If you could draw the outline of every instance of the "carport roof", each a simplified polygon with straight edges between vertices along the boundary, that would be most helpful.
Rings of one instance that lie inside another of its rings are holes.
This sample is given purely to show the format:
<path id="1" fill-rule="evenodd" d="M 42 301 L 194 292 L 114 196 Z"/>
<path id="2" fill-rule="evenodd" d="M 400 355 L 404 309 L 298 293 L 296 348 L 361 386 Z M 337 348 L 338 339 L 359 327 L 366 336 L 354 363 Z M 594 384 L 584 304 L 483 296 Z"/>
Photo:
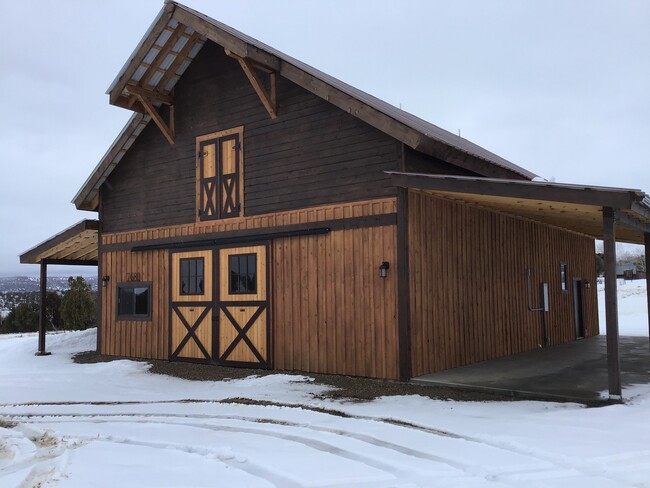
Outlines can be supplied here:
<path id="1" fill-rule="evenodd" d="M 642 190 L 529 181 L 423 174 L 419 173 L 387 172 L 396 186 L 413 189 L 417 189 L 442 198 L 469 203 L 497 211 L 553 225 L 581 233 L 597 239 L 603 239 L 603 207 L 610 207 L 616 210 L 616 240 L 636 244 L 644 244 L 644 233 L 650 233 L 650 198 Z"/>
<path id="2" fill-rule="evenodd" d="M 20 255 L 20 262 L 26 264 L 36 264 L 44 262 L 52 264 L 97 264 L 98 254 L 98 236 L 99 222 L 95 220 L 83 220 L 59 233 Z"/>

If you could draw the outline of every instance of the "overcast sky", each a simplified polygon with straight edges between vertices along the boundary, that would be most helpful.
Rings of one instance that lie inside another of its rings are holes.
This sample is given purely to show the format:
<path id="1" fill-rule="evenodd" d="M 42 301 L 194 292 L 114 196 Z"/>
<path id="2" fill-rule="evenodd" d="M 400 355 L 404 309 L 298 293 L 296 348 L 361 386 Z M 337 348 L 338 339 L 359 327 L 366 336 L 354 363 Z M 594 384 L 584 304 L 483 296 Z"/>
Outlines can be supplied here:
<path id="1" fill-rule="evenodd" d="M 650 193 L 650 1 L 435 1 L 331 0 L 316 2 L 253 0 L 222 1 L 186 0 L 186 4 L 349 83 L 474 142 L 546 178 L 562 182 L 640 188 Z M 0 0 L 4 21 L 0 49 L 0 275 L 37 274 L 37 265 L 19 265 L 17 255 L 82 219 L 96 217 L 94 213 L 77 211 L 70 202 L 132 113 L 109 105 L 105 91 L 164 4 L 158 0 L 68 1 Z"/>

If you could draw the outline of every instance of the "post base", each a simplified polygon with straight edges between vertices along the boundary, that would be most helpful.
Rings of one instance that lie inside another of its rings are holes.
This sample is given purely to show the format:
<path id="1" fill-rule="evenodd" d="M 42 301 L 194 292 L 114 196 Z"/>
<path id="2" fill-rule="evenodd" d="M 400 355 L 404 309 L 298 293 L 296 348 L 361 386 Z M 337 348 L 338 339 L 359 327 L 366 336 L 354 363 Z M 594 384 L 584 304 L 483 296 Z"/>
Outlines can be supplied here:
<path id="1" fill-rule="evenodd" d="M 51 352 L 41 351 L 37 351 L 35 354 L 35 356 L 44 356 L 51 355 Z"/>

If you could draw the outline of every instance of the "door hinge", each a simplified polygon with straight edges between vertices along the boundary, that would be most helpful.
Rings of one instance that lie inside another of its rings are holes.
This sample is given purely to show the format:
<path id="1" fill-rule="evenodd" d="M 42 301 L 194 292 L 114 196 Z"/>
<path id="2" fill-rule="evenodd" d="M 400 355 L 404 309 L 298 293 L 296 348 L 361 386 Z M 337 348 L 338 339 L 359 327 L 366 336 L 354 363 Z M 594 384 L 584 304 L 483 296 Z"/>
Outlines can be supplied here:
<path id="1" fill-rule="evenodd" d="M 202 157 L 206 156 L 206 152 L 200 151 L 197 153 L 197 157 L 202 158 Z"/>
<path id="2" fill-rule="evenodd" d="M 202 209 L 198 209 L 198 215 L 200 218 L 203 214 L 203 210 Z"/>
<path id="3" fill-rule="evenodd" d="M 238 140 L 235 144 L 235 150 L 239 151 L 241 148 L 241 142 L 239 141 Z"/>

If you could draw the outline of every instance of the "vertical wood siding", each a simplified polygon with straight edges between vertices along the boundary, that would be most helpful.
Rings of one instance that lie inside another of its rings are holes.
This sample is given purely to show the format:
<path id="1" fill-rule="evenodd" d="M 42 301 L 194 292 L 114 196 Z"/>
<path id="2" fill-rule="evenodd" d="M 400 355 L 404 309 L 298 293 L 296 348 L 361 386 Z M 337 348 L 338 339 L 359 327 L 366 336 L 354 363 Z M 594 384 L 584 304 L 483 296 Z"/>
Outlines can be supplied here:
<path id="1" fill-rule="evenodd" d="M 102 271 L 105 276 L 110 276 L 109 286 L 100 288 L 102 295 L 101 332 L 101 354 L 143 358 L 168 359 L 168 317 L 169 313 L 168 288 L 168 251 L 158 250 L 134 254 L 129 251 L 109 252 L 102 252 Z M 152 282 L 151 291 L 151 321 L 117 320 L 117 284 L 126 282 L 128 273 L 139 273 L 141 281 Z"/>
<path id="2" fill-rule="evenodd" d="M 396 310 L 396 225 L 381 227 L 334 231 L 326 235 L 274 240 L 272 247 L 272 317 L 273 368 L 280 369 L 398 379 L 399 373 Z M 384 260 L 391 263 L 387 278 L 379 278 L 378 267 Z"/>
<path id="3" fill-rule="evenodd" d="M 327 235 L 276 240 L 272 243 L 269 267 L 271 271 L 272 354 L 276 359 L 275 369 L 294 369 L 393 378 L 397 377 L 397 350 L 395 312 L 395 226 L 332 231 Z M 102 274 L 110 276 L 109 286 L 102 289 L 101 353 L 113 355 L 163 359 L 168 359 L 169 289 L 169 256 L 166 250 L 134 252 L 120 250 L 102 252 Z M 323 206 L 246 218 L 127 232 L 102 234 L 102 246 L 181 236 L 278 226 L 395 213 L 396 201 L 393 197 L 375 200 Z M 126 280 L 127 274 L 138 272 L 142 281 L 152 281 L 152 321 L 116 321 L 116 285 Z M 390 261 L 389 277 L 382 281 L 378 276 L 378 267 L 382 261 Z M 354 355 L 345 352 L 347 347 L 357 348 Z"/>
<path id="4" fill-rule="evenodd" d="M 278 118 L 271 119 L 238 63 L 224 54 L 222 49 L 208 41 L 175 88 L 175 145 L 170 145 L 153 122 L 146 127 L 102 187 L 104 232 L 113 232 L 191 223 L 196 221 L 195 190 L 196 160 L 195 139 L 199 136 L 244 125 L 244 215 L 256 215 L 310 206 L 395 195 L 395 190 L 384 171 L 397 169 L 401 145 L 394 139 L 285 79 L 277 77 Z"/>
<path id="5" fill-rule="evenodd" d="M 409 192 L 410 308 L 413 376 L 419 375 L 537 348 L 542 342 L 542 324 L 540 312 L 529 312 L 527 304 L 526 270 L 531 268 L 533 307 L 539 307 L 538 283 L 548 281 L 550 305 L 548 324 L 550 343 L 554 345 L 574 340 L 575 334 L 572 279 L 578 277 L 591 281 L 592 287 L 583 291 L 586 336 L 598 335 L 597 305 L 593 239 L 556 228 L 416 192 Z M 560 290 L 560 261 L 568 264 L 570 281 L 568 293 Z"/>
<path id="6" fill-rule="evenodd" d="M 257 216 L 219 220 L 142 230 L 124 232 L 102 233 L 102 245 L 122 244 L 146 240 L 151 240 L 183 236 L 197 236 L 197 240 L 203 234 L 249 230 L 263 228 L 270 228 L 293 224 L 312 223 L 355 217 L 384 215 L 396 213 L 396 198 L 383 198 L 378 199 L 339 204 L 326 205 L 282 212 L 276 212 Z"/>

